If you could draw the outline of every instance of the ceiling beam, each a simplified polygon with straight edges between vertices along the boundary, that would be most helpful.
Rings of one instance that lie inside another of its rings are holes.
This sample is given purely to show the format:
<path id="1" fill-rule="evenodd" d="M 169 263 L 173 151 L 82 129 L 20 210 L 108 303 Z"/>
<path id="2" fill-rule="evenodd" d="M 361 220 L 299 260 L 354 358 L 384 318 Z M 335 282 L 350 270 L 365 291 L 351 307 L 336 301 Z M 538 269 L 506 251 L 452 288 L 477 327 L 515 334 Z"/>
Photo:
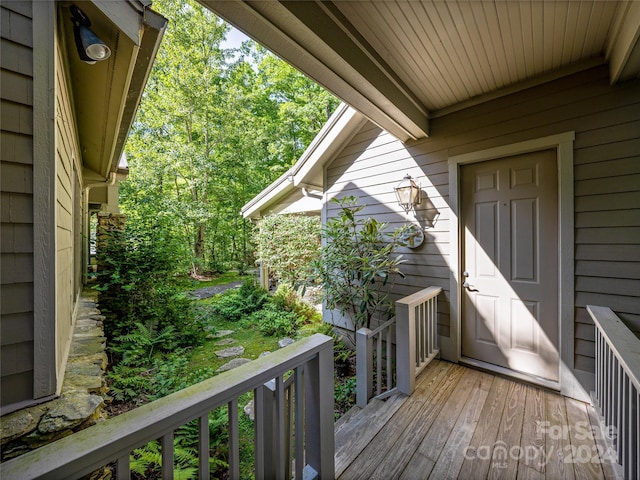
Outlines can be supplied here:
<path id="1" fill-rule="evenodd" d="M 640 69 L 640 2 L 633 1 L 619 3 L 617 12 L 607 47 L 607 57 L 609 61 L 611 84 L 632 78 L 637 76 Z"/>
<path id="2" fill-rule="evenodd" d="M 421 138 L 428 136 L 428 112 L 408 88 L 331 2 L 287 1 L 266 2 L 262 1 L 218 0 L 199 0 L 204 5 L 325 87 L 381 127 L 403 141 Z"/>

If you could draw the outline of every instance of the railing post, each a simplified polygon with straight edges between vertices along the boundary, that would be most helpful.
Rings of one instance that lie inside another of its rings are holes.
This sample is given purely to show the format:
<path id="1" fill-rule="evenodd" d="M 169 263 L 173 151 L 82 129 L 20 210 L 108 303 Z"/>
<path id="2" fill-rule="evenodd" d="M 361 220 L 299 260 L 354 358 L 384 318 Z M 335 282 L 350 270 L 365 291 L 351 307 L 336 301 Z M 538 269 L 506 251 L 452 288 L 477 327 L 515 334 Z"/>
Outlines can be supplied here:
<path id="1" fill-rule="evenodd" d="M 260 416 L 261 427 L 255 439 L 256 443 L 260 442 L 263 461 L 262 468 L 258 470 L 260 475 L 256 474 L 256 477 L 265 478 L 275 478 L 276 462 L 275 428 L 274 423 L 276 411 L 275 400 L 275 381 L 271 380 L 260 387 L 261 391 L 260 400 L 254 403 L 255 414 L 256 418 Z"/>
<path id="2" fill-rule="evenodd" d="M 397 367 L 397 385 L 398 391 L 406 395 L 411 395 L 415 389 L 416 351 L 416 343 L 415 339 L 416 333 L 414 316 L 411 307 L 404 303 L 396 302 L 396 333 Z"/>
<path id="3" fill-rule="evenodd" d="M 334 382 L 333 359 L 333 347 L 330 343 L 318 352 L 318 356 L 307 363 L 305 369 L 305 420 L 306 427 L 305 444 L 306 460 L 307 466 L 305 467 L 306 475 L 313 476 L 314 472 L 321 479 L 333 479 L 335 475 L 334 452 Z"/>
<path id="4" fill-rule="evenodd" d="M 366 328 L 361 328 L 356 333 L 356 403 L 358 407 L 362 408 L 366 407 L 373 390 L 373 339 L 369 336 L 372 331 Z"/>

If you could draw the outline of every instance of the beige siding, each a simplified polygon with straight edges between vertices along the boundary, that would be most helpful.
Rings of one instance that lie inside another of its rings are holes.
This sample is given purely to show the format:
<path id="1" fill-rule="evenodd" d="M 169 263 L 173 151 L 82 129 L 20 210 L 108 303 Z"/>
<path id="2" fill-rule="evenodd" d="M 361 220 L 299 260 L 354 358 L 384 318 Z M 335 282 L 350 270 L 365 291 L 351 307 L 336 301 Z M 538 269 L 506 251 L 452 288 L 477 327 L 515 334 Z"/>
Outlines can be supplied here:
<path id="1" fill-rule="evenodd" d="M 0 369 L 2 378 L 1 399 L 0 403 L 3 407 L 11 404 L 29 400 L 33 397 L 33 272 L 33 84 L 32 15 L 30 2 L 4 2 L 0 3 L 0 98 L 0 186 L 1 224 L 0 253 L 1 270 L 0 344 L 1 348 Z"/>
<path id="2" fill-rule="evenodd" d="M 371 124 L 366 125 L 327 169 L 328 197 L 356 195 L 368 206 L 363 213 L 398 226 L 406 220 L 395 202 L 393 188 L 407 172 L 415 178 L 440 214 L 434 228 L 427 230 L 425 244 L 416 250 L 405 249 L 407 279 L 398 279 L 394 292 L 398 295 L 405 295 L 430 285 L 442 286 L 445 290 L 440 302 L 440 328 L 448 336 L 449 316 L 449 218 L 448 157 L 570 131 L 576 131 L 574 154 L 575 200 L 575 364 L 578 369 L 593 371 L 594 344 L 592 323 L 583 308 L 588 304 L 611 306 L 636 332 L 640 332 L 640 160 L 640 81 L 631 81 L 610 89 L 607 68 L 600 67 L 442 117 L 431 120 L 431 138 L 404 145 Z M 328 215 L 335 213 L 335 205 L 328 204 Z"/>
<path id="3" fill-rule="evenodd" d="M 76 163 L 79 158 L 79 148 L 70 94 L 70 85 L 63 60 L 63 51 L 60 44 L 56 44 L 56 172 L 57 176 L 56 185 L 56 285 L 57 289 L 56 300 L 56 331 L 57 343 L 56 348 L 57 370 L 59 374 L 64 366 L 69 346 L 75 303 L 81 283 L 77 277 L 82 270 L 78 264 L 81 259 L 75 249 L 80 246 L 81 227 L 78 223 L 78 217 L 82 219 L 79 182 Z"/>

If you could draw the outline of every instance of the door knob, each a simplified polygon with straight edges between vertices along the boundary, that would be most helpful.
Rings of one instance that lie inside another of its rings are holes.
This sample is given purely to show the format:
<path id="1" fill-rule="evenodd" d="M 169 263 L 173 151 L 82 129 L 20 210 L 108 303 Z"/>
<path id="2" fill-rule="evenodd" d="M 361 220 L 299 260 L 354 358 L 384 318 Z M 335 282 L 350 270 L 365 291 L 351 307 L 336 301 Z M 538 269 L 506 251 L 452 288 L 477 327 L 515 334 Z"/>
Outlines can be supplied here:
<path id="1" fill-rule="evenodd" d="M 477 292 L 478 290 L 472 285 L 467 281 L 465 281 L 462 285 L 462 287 L 467 289 L 469 291 L 473 292 Z"/>

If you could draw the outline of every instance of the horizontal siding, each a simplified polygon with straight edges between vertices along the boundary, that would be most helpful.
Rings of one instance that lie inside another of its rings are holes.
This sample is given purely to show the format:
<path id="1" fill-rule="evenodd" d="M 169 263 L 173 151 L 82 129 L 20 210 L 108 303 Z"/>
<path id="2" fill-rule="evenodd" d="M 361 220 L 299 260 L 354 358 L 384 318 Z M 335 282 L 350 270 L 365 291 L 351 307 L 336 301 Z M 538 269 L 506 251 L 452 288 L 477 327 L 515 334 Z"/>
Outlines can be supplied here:
<path id="1" fill-rule="evenodd" d="M 31 12 L 32 2 L 1 1 L 0 6 L 0 109 L 0 256 L 1 265 L 0 292 L 2 300 L 0 310 L 1 375 L 3 380 L 0 386 L 1 406 L 33 399 L 33 338 L 34 277 L 33 184 L 33 46 Z"/>
<path id="2" fill-rule="evenodd" d="M 74 280 L 74 275 L 83 270 L 75 263 L 83 258 L 74 254 L 74 246 L 79 244 L 73 237 L 82 235 L 80 229 L 74 226 L 74 217 L 83 215 L 74 203 L 74 182 L 78 181 L 75 174 L 74 164 L 79 157 L 78 141 L 69 90 L 69 84 L 61 50 L 58 43 L 56 51 L 56 124 L 55 128 L 56 142 L 56 302 L 56 363 L 59 376 L 66 361 L 64 357 L 71 339 L 71 330 L 75 303 L 81 282 Z"/>
<path id="3" fill-rule="evenodd" d="M 450 263 L 448 157 L 570 131 L 577 132 L 574 147 L 575 238 L 576 263 L 575 268 L 575 367 L 592 372 L 594 352 L 592 325 L 582 314 L 588 303 L 609 306 L 637 331 L 640 319 L 640 82 L 632 81 L 610 88 L 607 69 L 599 67 L 445 116 L 430 120 L 431 138 L 403 144 L 371 124 L 367 124 L 327 168 L 328 198 L 356 195 L 367 205 L 361 215 L 370 215 L 395 227 L 405 222 L 405 215 L 396 204 L 393 188 L 407 172 L 419 183 L 431 204 L 428 209 L 439 213 L 435 226 L 426 230 L 425 243 L 415 250 L 405 249 L 407 278 L 397 280 L 394 290 L 395 296 L 401 296 L 431 285 L 441 286 L 446 290 L 439 301 L 443 304 L 440 326 L 448 326 L 449 270 Z M 328 217 L 335 214 L 336 206 L 328 204 Z"/>

